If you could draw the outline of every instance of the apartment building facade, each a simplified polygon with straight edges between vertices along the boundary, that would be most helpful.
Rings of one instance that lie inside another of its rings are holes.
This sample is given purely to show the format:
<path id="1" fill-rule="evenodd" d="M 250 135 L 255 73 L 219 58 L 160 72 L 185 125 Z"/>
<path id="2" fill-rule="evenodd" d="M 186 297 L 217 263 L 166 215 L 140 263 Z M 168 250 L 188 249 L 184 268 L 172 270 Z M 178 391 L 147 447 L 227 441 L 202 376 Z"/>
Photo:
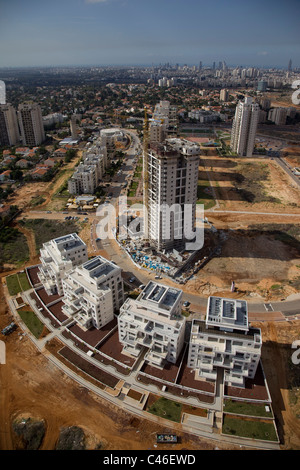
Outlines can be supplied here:
<path id="1" fill-rule="evenodd" d="M 274 107 L 276 108 L 271 108 L 268 113 L 268 120 L 273 122 L 277 125 L 285 125 L 286 123 L 288 113 L 288 109 L 290 108 L 278 107 Z"/>
<path id="2" fill-rule="evenodd" d="M 260 109 L 258 104 L 253 102 L 252 98 L 246 97 L 244 101 L 239 102 L 236 108 L 235 115 L 232 126 L 231 137 L 231 150 L 239 156 L 244 156 L 251 157 L 253 153 L 258 122 L 259 120 L 259 113 Z"/>
<path id="3" fill-rule="evenodd" d="M 100 256 L 97 256 L 79 266 L 69 272 L 62 282 L 64 295 L 62 309 L 64 313 L 75 320 L 82 328 L 87 329 L 93 326 L 98 330 L 114 319 L 114 314 L 118 312 L 124 300 L 124 291 L 121 273 L 121 269 L 113 263 Z"/>
<path id="4" fill-rule="evenodd" d="M 218 369 L 224 370 L 224 383 L 231 386 L 240 387 L 244 387 L 246 378 L 253 379 L 254 377 L 260 360 L 262 343 L 261 332 L 258 328 L 249 327 L 248 318 L 247 305 L 246 301 L 211 296 L 208 301 L 206 321 L 194 319 L 192 323 L 190 338 L 188 358 L 188 367 L 194 368 L 199 379 L 216 380 L 217 378 Z"/>
<path id="5" fill-rule="evenodd" d="M 159 251 L 176 249 L 181 250 L 185 248 L 187 240 L 192 241 L 191 234 L 195 228 L 198 174 L 200 147 L 187 141 L 175 138 L 166 140 L 161 144 L 151 142 L 146 157 L 144 154 L 144 205 L 147 210 L 145 217 L 145 238 Z"/>
<path id="6" fill-rule="evenodd" d="M 19 105 L 18 110 L 18 118 L 22 144 L 31 147 L 38 146 L 45 141 L 45 134 L 43 124 L 42 114 L 41 109 L 39 105 L 35 103 L 24 103 Z"/>
<path id="7" fill-rule="evenodd" d="M 177 117 L 178 110 L 176 106 L 170 104 L 170 102 L 166 100 L 161 100 L 157 105 L 156 103 L 153 114 L 153 119 L 161 121 L 166 126 L 168 133 L 175 133 L 178 125 L 178 115 Z"/>
<path id="8" fill-rule="evenodd" d="M 0 146 L 12 146 L 20 144 L 20 135 L 18 123 L 17 114 L 15 108 L 10 104 L 0 104 Z"/>
<path id="9" fill-rule="evenodd" d="M 88 260 L 87 248 L 86 245 L 76 233 L 72 233 L 49 241 L 43 244 L 42 248 L 40 250 L 40 257 L 41 265 L 39 269 L 38 276 L 48 295 L 58 294 L 63 296 L 63 287 L 62 282 L 67 272 L 71 270 L 73 267 L 81 264 Z"/>
<path id="10" fill-rule="evenodd" d="M 118 318 L 118 325 L 119 339 L 123 346 L 123 351 L 135 357 L 137 357 L 144 348 L 148 349 L 144 358 L 150 365 L 162 367 L 166 361 L 172 363 L 176 363 L 184 344 L 185 326 L 185 318 L 181 315 L 182 301 L 182 291 L 177 289 L 166 286 L 150 281 L 136 299 L 127 298 L 121 308 Z"/>
<path id="11" fill-rule="evenodd" d="M 124 139 L 124 133 L 113 128 L 114 129 L 107 129 L 101 130 L 99 138 L 86 148 L 83 154 L 83 161 L 78 166 L 68 182 L 68 190 L 71 195 L 89 194 L 93 194 L 98 186 L 108 166 L 116 151 L 115 142 L 119 139 Z"/>

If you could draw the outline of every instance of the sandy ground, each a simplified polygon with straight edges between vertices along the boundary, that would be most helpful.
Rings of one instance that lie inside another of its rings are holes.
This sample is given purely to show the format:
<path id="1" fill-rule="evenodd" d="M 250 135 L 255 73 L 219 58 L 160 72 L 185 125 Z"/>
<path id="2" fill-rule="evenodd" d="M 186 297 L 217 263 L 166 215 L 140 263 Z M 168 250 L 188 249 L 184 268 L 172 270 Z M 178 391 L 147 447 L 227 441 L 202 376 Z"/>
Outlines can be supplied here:
<path id="1" fill-rule="evenodd" d="M 52 197 L 59 189 L 63 184 L 70 176 L 74 167 L 82 157 L 82 151 L 78 149 L 77 156 L 72 161 L 62 167 L 64 171 L 60 174 L 53 181 L 47 182 L 41 182 L 27 183 L 23 186 L 17 189 L 13 195 L 7 199 L 7 203 L 12 205 L 16 205 L 22 209 L 28 208 L 33 197 L 42 196 L 45 200 L 42 204 L 38 206 L 39 209 L 45 207 L 50 202 Z M 30 208 L 34 210 L 34 206 Z"/>

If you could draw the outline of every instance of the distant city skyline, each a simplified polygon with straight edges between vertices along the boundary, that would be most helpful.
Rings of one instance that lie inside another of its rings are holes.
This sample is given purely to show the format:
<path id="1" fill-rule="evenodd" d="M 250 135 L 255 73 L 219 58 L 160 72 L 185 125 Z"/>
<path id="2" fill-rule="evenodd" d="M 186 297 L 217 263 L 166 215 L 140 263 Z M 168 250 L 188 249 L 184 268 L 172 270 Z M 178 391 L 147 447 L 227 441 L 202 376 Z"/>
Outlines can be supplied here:
<path id="1" fill-rule="evenodd" d="M 300 40 L 299 25 L 300 2 L 296 0 L 273 0 L 242 2 L 238 0 L 229 0 L 225 2 L 208 2 L 201 0 L 55 0 L 48 2 L 41 0 L 3 0 L 0 4 L 0 67 L 87 66 L 91 65 L 106 66 L 176 64 L 199 65 L 200 60 L 204 66 L 225 60 L 228 66 L 278 67 L 287 69 L 291 58 L 293 68 L 300 67 Z"/>

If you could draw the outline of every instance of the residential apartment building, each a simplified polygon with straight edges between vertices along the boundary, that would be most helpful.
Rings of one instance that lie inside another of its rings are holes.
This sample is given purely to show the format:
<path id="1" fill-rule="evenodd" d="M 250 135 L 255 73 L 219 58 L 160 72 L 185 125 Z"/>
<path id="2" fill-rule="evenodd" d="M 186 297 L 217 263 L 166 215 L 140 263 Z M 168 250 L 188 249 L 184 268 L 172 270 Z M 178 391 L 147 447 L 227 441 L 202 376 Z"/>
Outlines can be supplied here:
<path id="1" fill-rule="evenodd" d="M 144 348 L 147 348 L 145 359 L 149 364 L 161 367 L 167 362 L 176 363 L 184 345 L 185 325 L 185 318 L 181 315 L 182 301 L 182 291 L 178 289 L 170 287 L 150 281 L 136 299 L 127 298 L 121 308 L 118 318 L 118 325 L 119 339 L 123 346 L 123 351 L 137 357 Z"/>
<path id="2" fill-rule="evenodd" d="M 251 97 L 246 97 L 244 101 L 240 101 L 237 105 L 232 127 L 231 138 L 231 150 L 239 156 L 244 156 L 251 157 L 253 153 L 255 143 L 255 139 L 259 117 L 259 105 L 253 102 Z"/>
<path id="3" fill-rule="evenodd" d="M 16 111 L 14 107 L 10 104 L 0 104 L 0 146 L 14 146 L 20 144 L 20 135 Z"/>
<path id="4" fill-rule="evenodd" d="M 227 102 L 229 97 L 229 93 L 227 89 L 222 89 L 220 92 L 220 101 Z"/>
<path id="5" fill-rule="evenodd" d="M 77 117 L 76 115 L 72 115 L 70 121 L 70 126 L 71 138 L 76 141 L 78 138 L 79 134 L 77 124 Z"/>
<path id="6" fill-rule="evenodd" d="M 224 370 L 224 383 L 233 386 L 244 387 L 246 378 L 253 379 L 260 361 L 262 341 L 260 329 L 250 327 L 248 321 L 247 302 L 242 300 L 230 299 L 218 297 L 210 297 L 208 301 L 206 321 L 194 319 L 192 324 L 189 347 L 188 362 L 188 367 L 195 369 L 197 376 L 202 379 L 216 380 L 218 369 Z"/>
<path id="7" fill-rule="evenodd" d="M 83 161 L 77 167 L 71 178 L 68 180 L 68 189 L 71 195 L 88 194 L 93 194 L 98 186 L 102 177 L 105 172 L 107 164 L 107 150 L 101 143 L 97 142 L 83 152 Z"/>
<path id="8" fill-rule="evenodd" d="M 18 116 L 21 138 L 23 145 L 26 145 L 32 147 L 40 145 L 45 139 L 45 135 L 42 116 L 41 109 L 39 105 L 35 103 L 24 103 L 19 105 L 18 110 Z"/>
<path id="9" fill-rule="evenodd" d="M 81 162 L 76 169 L 72 176 L 68 181 L 68 189 L 69 193 L 73 195 L 86 194 L 93 194 L 97 187 L 99 181 L 97 177 L 98 169 L 98 164 L 90 164 L 83 162 Z"/>
<path id="10" fill-rule="evenodd" d="M 68 271 L 70 271 L 73 267 L 83 263 L 88 260 L 87 248 L 86 245 L 76 233 L 72 233 L 49 241 L 43 244 L 43 246 L 40 251 L 40 255 L 41 267 L 40 265 L 38 276 L 48 295 L 56 294 L 63 295 L 63 290 L 62 281 Z"/>
<path id="11" fill-rule="evenodd" d="M 150 120 L 149 125 L 149 142 L 155 142 L 162 143 L 167 137 L 167 128 L 165 123 L 159 120 Z"/>
<path id="12" fill-rule="evenodd" d="M 114 129 L 105 129 L 100 131 L 100 137 L 91 144 L 93 145 L 88 145 L 83 154 L 83 161 L 78 166 L 68 182 L 68 190 L 72 195 L 89 194 L 93 194 L 98 186 L 108 166 L 109 162 L 114 156 L 116 150 L 115 141 L 123 141 L 124 137 L 124 132 Z"/>
<path id="13" fill-rule="evenodd" d="M 69 272 L 62 282 L 64 295 L 63 300 L 64 304 L 62 308 L 63 312 L 74 319 L 83 328 L 87 329 L 93 326 L 99 329 L 114 319 L 114 313 L 118 312 L 124 300 L 124 291 L 120 268 L 113 263 L 100 256 L 96 257 L 82 264 Z"/>
<path id="14" fill-rule="evenodd" d="M 191 234 L 195 229 L 198 174 L 200 146 L 181 139 L 168 139 L 163 143 L 150 143 L 147 155 L 144 155 L 144 205 L 147 210 L 144 219 L 145 238 L 159 251 L 176 249 L 183 250 L 188 239 L 192 243 Z"/>
<path id="15" fill-rule="evenodd" d="M 274 107 L 276 108 L 271 108 L 268 113 L 268 120 L 273 122 L 277 125 L 285 125 L 288 113 L 288 109 L 290 108 L 278 107 Z"/>
<path id="16" fill-rule="evenodd" d="M 163 100 L 156 104 L 153 115 L 153 119 L 161 121 L 166 127 L 168 131 L 168 133 L 175 133 L 177 128 L 178 122 L 177 113 L 178 111 L 176 106 L 171 105 L 169 101 Z"/>

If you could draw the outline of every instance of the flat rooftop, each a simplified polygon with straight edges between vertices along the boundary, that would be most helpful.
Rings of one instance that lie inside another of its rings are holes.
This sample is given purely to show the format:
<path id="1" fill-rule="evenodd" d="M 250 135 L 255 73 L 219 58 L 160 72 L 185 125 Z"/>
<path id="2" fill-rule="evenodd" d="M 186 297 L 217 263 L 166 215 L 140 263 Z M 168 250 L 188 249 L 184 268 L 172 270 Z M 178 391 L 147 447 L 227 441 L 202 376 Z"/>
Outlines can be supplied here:
<path id="1" fill-rule="evenodd" d="M 166 286 L 150 281 L 146 286 L 137 299 L 139 301 L 146 302 L 150 302 L 151 304 L 163 309 L 170 311 L 173 307 L 181 295 L 182 291 L 178 289 Z"/>
<path id="2" fill-rule="evenodd" d="M 53 239 L 50 243 L 53 242 L 57 247 L 60 251 L 71 249 L 75 247 L 81 246 L 85 246 L 85 244 L 81 239 L 76 233 L 72 233 L 64 236 Z"/>
<path id="3" fill-rule="evenodd" d="M 245 300 L 230 299 L 218 297 L 211 296 L 208 301 L 206 321 L 207 325 L 216 326 L 220 328 L 236 329 L 246 331 L 248 331 L 249 326 L 248 323 L 248 317 L 247 304 Z"/>
<path id="4" fill-rule="evenodd" d="M 82 265 L 82 268 L 88 272 L 89 276 L 96 279 L 104 275 L 108 275 L 115 270 L 120 268 L 100 256 L 98 256 L 86 262 Z"/>

